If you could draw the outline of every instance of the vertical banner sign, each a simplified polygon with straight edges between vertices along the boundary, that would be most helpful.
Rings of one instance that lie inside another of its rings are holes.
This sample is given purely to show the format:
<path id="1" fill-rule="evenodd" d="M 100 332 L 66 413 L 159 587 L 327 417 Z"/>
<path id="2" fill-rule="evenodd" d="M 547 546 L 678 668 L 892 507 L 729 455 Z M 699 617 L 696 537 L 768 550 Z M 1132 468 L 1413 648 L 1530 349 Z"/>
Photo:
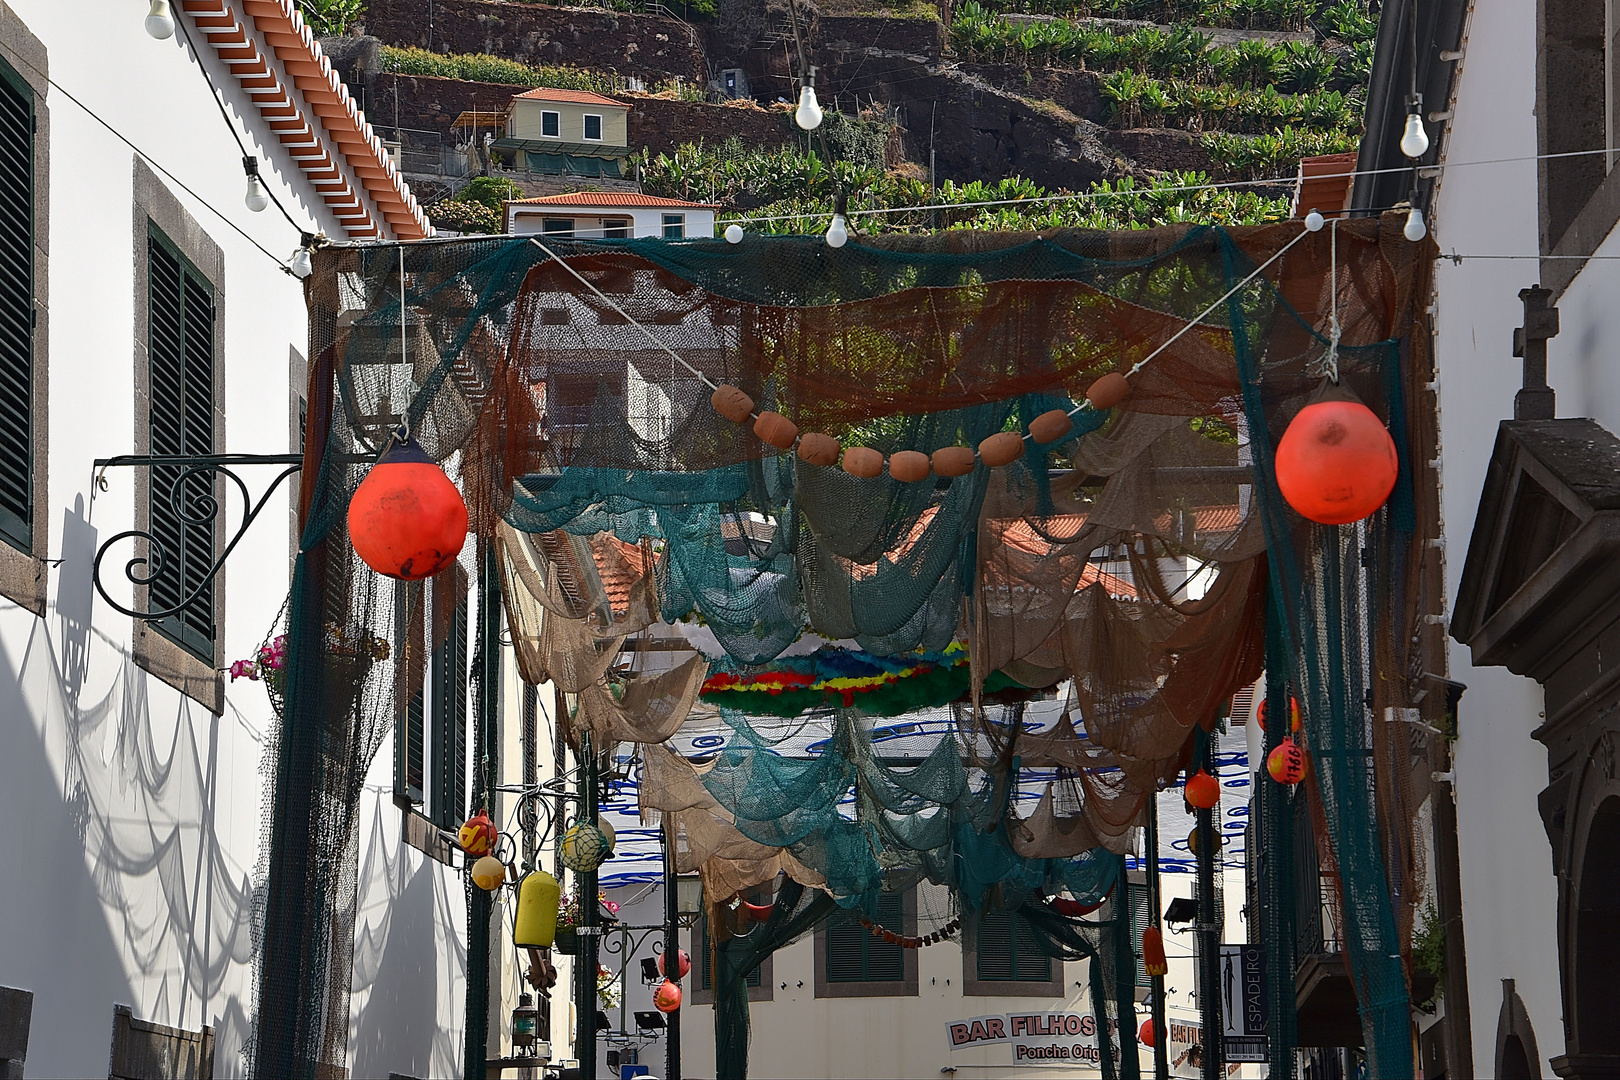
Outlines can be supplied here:
<path id="1" fill-rule="evenodd" d="M 1263 946 L 1254 944 L 1221 944 L 1220 987 L 1224 1022 L 1223 1043 L 1224 1060 L 1234 1063 L 1249 1062 L 1263 1063 L 1267 1061 L 1267 1006 L 1266 987 L 1267 973 L 1266 956 Z"/>

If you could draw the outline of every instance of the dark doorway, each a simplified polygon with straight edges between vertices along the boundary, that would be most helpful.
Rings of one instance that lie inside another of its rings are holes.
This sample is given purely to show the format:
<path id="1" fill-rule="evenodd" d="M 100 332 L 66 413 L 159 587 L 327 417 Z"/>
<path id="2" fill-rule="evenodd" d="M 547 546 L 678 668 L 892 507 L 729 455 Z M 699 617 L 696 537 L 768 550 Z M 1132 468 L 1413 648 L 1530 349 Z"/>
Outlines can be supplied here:
<path id="1" fill-rule="evenodd" d="M 1600 804 L 1592 819 L 1583 851 L 1579 853 L 1581 873 L 1576 901 L 1575 932 L 1568 951 L 1576 968 L 1575 1030 L 1581 1054 L 1612 1054 L 1620 1051 L 1620 1026 L 1614 1022 L 1614 977 L 1620 969 L 1620 797 L 1610 796 Z"/>

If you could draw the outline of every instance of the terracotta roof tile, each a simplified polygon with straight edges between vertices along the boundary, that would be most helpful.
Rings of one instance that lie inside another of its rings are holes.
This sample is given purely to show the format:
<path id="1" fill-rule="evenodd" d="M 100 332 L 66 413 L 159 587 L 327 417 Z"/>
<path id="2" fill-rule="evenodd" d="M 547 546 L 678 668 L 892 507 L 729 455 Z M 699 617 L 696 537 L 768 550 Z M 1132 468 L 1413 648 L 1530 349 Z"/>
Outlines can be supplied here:
<path id="1" fill-rule="evenodd" d="M 547 88 L 537 88 L 514 96 L 514 100 L 522 99 L 611 106 L 629 109 L 633 107 L 629 104 L 594 92 Z"/>
<path id="2" fill-rule="evenodd" d="M 511 201 L 510 206 L 542 206 L 633 208 L 662 208 L 717 209 L 718 204 L 698 203 L 631 192 L 595 191 L 578 192 L 534 197 Z"/>

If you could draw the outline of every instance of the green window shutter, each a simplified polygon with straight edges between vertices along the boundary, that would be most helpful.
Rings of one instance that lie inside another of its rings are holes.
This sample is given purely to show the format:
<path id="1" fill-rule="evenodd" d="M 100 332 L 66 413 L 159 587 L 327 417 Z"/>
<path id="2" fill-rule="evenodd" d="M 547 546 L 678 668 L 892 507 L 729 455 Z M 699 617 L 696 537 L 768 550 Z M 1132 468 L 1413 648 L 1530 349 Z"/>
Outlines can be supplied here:
<path id="1" fill-rule="evenodd" d="M 424 634 L 423 587 L 419 582 L 395 582 L 395 634 L 394 655 L 398 673 L 396 679 L 399 696 L 408 698 L 405 713 L 395 724 L 395 794 L 404 797 L 413 804 L 422 804 L 424 799 L 424 730 L 426 714 L 423 681 Z"/>
<path id="2" fill-rule="evenodd" d="M 1144 931 L 1151 923 L 1151 909 L 1148 887 L 1144 884 L 1129 884 L 1127 892 L 1127 898 L 1131 923 L 1130 939 L 1135 955 L 1136 986 L 1151 986 L 1151 980 L 1146 971 L 1142 950 L 1142 939 Z"/>
<path id="3" fill-rule="evenodd" d="M 431 681 L 433 761 L 434 780 L 430 816 L 442 829 L 458 828 L 467 814 L 466 799 L 468 637 L 468 602 L 464 588 L 450 618 L 446 637 L 433 652 Z"/>
<path id="4" fill-rule="evenodd" d="M 33 342 L 33 200 L 34 116 L 32 91 L 7 64 L 0 60 L 0 539 L 26 552 L 32 551 L 34 434 L 32 422 Z"/>
<path id="5" fill-rule="evenodd" d="M 212 286 L 155 230 L 149 234 L 149 450 L 153 455 L 196 456 L 214 454 L 214 311 Z M 175 607 L 196 591 L 196 598 L 180 613 L 152 622 L 158 631 L 207 663 L 214 661 L 214 582 L 205 582 L 214 560 L 214 520 L 197 512 L 202 500 L 214 496 L 208 475 L 187 475 L 184 465 L 153 466 L 150 484 L 150 531 L 163 551 L 164 563 L 149 587 L 148 608 L 159 610 Z"/>
<path id="6" fill-rule="evenodd" d="M 697 922 L 699 930 L 699 960 L 698 965 L 700 972 L 699 989 L 706 991 L 713 990 L 713 959 L 706 918 L 700 918 Z M 745 985 L 750 988 L 756 988 L 762 985 L 762 966 L 757 966 L 745 977 Z M 748 898 L 748 902 L 758 904 L 763 902 L 760 893 L 754 893 Z"/>
<path id="7" fill-rule="evenodd" d="M 1026 921 L 1009 912 L 986 912 L 981 918 L 977 933 L 976 946 L 978 980 L 993 982 L 1046 982 L 1051 980 L 1051 958 L 1039 951 L 1034 933 Z"/>
<path id="8" fill-rule="evenodd" d="M 904 948 L 899 944 L 884 941 L 861 924 L 858 912 L 842 912 L 830 919 L 824 938 L 826 950 L 826 975 L 828 983 L 879 982 L 904 982 Z M 904 907 L 902 893 L 882 893 L 879 898 L 875 923 L 898 933 L 903 932 Z"/>

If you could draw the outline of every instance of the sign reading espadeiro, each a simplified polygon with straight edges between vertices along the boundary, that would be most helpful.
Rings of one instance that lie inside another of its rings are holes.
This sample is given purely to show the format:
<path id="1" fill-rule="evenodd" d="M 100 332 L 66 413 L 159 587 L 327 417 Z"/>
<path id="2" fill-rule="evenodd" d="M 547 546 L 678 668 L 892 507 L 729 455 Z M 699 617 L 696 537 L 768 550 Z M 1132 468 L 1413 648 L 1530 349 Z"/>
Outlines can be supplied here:
<path id="1" fill-rule="evenodd" d="M 1043 1012 L 977 1016 L 947 1023 L 947 1032 L 952 1052 L 998 1044 L 1009 1045 L 1014 1064 L 1051 1065 L 1055 1064 L 1098 1065 L 1101 1060 L 1097 1037 L 1099 1022 L 1093 1014 L 1068 1012 Z M 1111 1034 L 1117 1030 L 1117 1024 L 1108 1021 Z"/>

